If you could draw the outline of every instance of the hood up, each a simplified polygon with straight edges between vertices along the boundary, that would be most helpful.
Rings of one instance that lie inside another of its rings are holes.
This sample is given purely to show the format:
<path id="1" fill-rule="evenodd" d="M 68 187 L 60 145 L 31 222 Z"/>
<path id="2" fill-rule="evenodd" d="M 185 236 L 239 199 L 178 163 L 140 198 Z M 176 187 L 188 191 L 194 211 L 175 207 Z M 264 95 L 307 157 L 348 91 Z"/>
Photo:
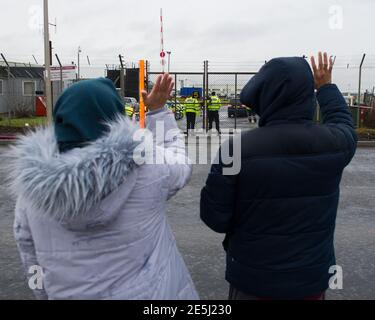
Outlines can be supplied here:
<path id="1" fill-rule="evenodd" d="M 61 153 L 63 153 L 78 147 L 83 147 L 89 142 L 95 141 L 104 135 L 108 129 L 105 123 L 114 121 L 117 117 L 123 113 L 123 102 L 111 80 L 103 78 L 79 81 L 65 90 L 59 98 L 53 112 L 56 139 Z"/>
<path id="2" fill-rule="evenodd" d="M 133 134 L 137 129 L 126 117 L 120 117 L 115 121 L 107 124 L 109 130 L 103 137 L 89 144 L 84 149 L 75 149 L 60 155 L 53 127 L 44 128 L 23 137 L 5 155 L 9 164 L 8 173 L 11 190 L 18 197 L 24 199 L 36 209 L 41 212 L 57 219 L 60 223 L 70 225 L 95 225 L 99 220 L 103 221 L 103 204 L 110 207 L 112 201 L 103 201 L 106 197 L 111 198 L 110 194 L 124 184 L 126 180 L 131 178 L 133 170 L 136 166 L 133 160 L 133 151 L 140 143 L 133 140 Z M 112 214 L 115 208 L 111 208 Z M 88 215 L 99 215 L 94 217 Z M 111 217 L 106 217 L 107 221 Z M 97 210 L 92 209 L 96 206 Z"/>
<path id="3" fill-rule="evenodd" d="M 253 77 L 244 88 L 241 94 L 241 102 L 245 105 L 253 108 L 260 117 L 259 127 L 275 124 L 284 123 L 298 123 L 312 120 L 316 107 L 316 102 L 314 88 L 314 78 L 310 66 L 304 58 L 277 58 L 270 61 L 262 67 L 258 74 Z"/>

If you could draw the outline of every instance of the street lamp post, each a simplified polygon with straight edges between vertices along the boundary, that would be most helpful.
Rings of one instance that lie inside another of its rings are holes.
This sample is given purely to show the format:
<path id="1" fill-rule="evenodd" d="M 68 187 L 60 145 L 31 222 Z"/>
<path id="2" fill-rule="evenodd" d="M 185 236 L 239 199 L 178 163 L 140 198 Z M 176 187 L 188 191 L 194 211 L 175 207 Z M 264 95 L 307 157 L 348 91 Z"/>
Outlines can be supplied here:
<path id="1" fill-rule="evenodd" d="M 80 45 L 78 48 L 78 80 L 80 80 L 80 54 L 82 51 Z"/>
<path id="2" fill-rule="evenodd" d="M 363 54 L 363 56 L 360 64 L 359 71 L 359 81 L 358 96 L 357 103 L 358 107 L 357 114 L 358 114 L 357 119 L 357 126 L 359 129 L 360 123 L 360 115 L 361 97 L 361 91 L 362 73 L 362 68 L 366 55 L 367 54 Z"/>

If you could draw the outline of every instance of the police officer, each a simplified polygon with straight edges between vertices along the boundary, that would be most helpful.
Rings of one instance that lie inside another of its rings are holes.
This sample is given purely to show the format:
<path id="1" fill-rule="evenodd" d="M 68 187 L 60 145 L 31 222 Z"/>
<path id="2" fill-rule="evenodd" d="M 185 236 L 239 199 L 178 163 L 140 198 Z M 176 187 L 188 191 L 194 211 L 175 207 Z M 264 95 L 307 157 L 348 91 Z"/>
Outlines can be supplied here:
<path id="1" fill-rule="evenodd" d="M 185 100 L 185 112 L 187 120 L 187 132 L 189 133 L 190 130 L 195 130 L 196 118 L 199 117 L 200 111 L 200 105 L 198 100 L 193 97 L 193 95 L 192 95 Z"/>
<path id="2" fill-rule="evenodd" d="M 134 109 L 132 105 L 128 104 L 126 104 L 125 107 L 125 112 L 128 117 L 132 119 L 134 114 Z"/>
<path id="3" fill-rule="evenodd" d="M 221 101 L 219 97 L 218 96 L 217 97 L 215 92 L 212 92 L 212 94 L 209 100 L 208 107 L 209 130 L 212 130 L 213 126 L 213 122 L 215 122 L 216 126 L 216 130 L 220 133 L 220 126 L 219 111 L 221 107 Z"/>
<path id="4" fill-rule="evenodd" d="M 247 107 L 246 107 L 248 114 L 248 118 L 250 123 L 252 124 L 256 124 L 257 122 L 256 114 L 253 108 Z"/>

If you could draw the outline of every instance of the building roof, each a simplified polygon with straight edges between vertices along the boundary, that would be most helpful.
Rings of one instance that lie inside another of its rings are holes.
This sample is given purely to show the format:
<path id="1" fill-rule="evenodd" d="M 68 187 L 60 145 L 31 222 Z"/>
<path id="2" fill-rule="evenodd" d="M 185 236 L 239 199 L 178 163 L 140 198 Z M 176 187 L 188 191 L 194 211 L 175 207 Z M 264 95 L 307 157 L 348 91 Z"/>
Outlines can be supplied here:
<path id="1" fill-rule="evenodd" d="M 27 64 L 21 63 L 9 62 L 10 72 L 10 76 L 13 78 L 22 78 L 39 79 L 43 79 L 44 77 L 44 67 L 39 65 Z M 0 61 L 0 77 L 3 78 L 7 78 L 8 76 L 8 68 L 4 61 Z"/>

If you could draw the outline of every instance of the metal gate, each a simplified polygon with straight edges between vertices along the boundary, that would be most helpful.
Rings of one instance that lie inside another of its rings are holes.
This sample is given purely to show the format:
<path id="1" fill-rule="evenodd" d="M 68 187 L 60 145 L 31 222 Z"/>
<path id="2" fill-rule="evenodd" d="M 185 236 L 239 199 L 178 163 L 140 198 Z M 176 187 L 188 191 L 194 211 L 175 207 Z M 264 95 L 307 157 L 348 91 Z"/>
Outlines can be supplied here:
<path id="1" fill-rule="evenodd" d="M 175 86 L 173 92 L 173 98 L 167 103 L 175 113 L 180 129 L 186 132 L 187 124 L 186 118 L 179 110 L 183 109 L 186 105 L 185 100 L 193 92 L 199 95 L 198 99 L 201 106 L 201 111 L 198 117 L 197 116 L 195 129 L 208 131 L 210 129 L 209 112 L 208 108 L 212 93 L 215 93 L 221 99 L 221 106 L 219 113 L 220 129 L 249 129 L 256 125 L 251 123 L 251 117 L 248 109 L 241 105 L 239 97 L 242 90 L 246 84 L 257 72 L 210 72 L 208 61 L 204 61 L 204 65 L 203 72 L 170 72 L 170 76 L 174 77 Z M 151 72 L 148 67 L 146 78 L 146 86 L 150 91 L 160 72 Z M 215 122 L 212 127 L 215 128 Z"/>

